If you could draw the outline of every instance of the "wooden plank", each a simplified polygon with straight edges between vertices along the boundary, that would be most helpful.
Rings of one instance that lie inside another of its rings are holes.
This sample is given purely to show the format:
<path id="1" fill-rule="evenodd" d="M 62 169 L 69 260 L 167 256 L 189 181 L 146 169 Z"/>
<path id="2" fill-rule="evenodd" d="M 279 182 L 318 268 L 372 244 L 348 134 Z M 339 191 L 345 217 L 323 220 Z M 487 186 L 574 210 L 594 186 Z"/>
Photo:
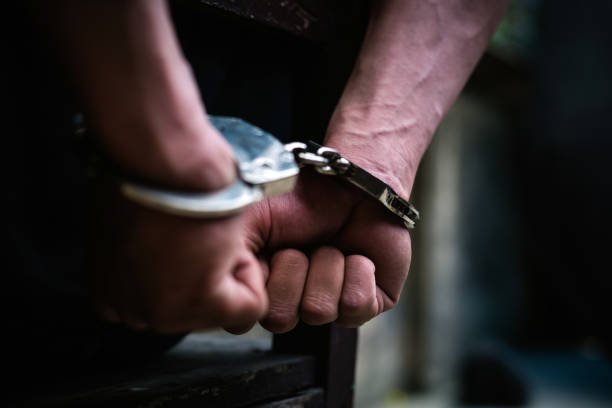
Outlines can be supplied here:
<path id="1" fill-rule="evenodd" d="M 319 388 L 314 388 L 301 392 L 296 396 L 280 400 L 262 404 L 251 407 L 252 408 L 319 408 L 325 406 L 324 395 L 323 389 Z"/>
<path id="2" fill-rule="evenodd" d="M 301 324 L 295 329 L 288 333 L 274 336 L 274 351 L 281 353 L 300 354 L 313 356 L 316 362 L 316 384 L 325 388 L 326 392 L 325 399 L 325 407 L 338 408 L 353 407 L 353 391 L 355 372 L 355 361 L 357 346 L 357 330 L 345 328 L 335 324 L 314 327 Z"/>
<path id="3" fill-rule="evenodd" d="M 212 341 L 201 335 L 193 335 L 187 337 L 177 348 L 158 361 L 139 368 L 120 370 L 112 370 L 84 375 L 80 378 L 57 379 L 38 394 L 8 406 L 31 407 L 165 407 L 202 406 L 236 407 L 259 402 L 274 400 L 291 396 L 300 391 L 313 386 L 315 381 L 314 358 L 305 356 L 273 354 L 259 347 L 254 347 L 247 340 L 233 342 L 225 338 Z"/>

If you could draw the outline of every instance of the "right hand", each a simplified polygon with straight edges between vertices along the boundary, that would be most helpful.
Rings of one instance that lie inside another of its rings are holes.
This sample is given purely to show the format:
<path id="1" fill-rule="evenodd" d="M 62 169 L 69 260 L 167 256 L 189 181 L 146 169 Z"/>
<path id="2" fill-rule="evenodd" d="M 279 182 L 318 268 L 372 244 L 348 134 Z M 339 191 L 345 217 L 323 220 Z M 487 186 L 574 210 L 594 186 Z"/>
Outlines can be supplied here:
<path id="1" fill-rule="evenodd" d="M 106 1 L 86 1 L 66 0 L 45 8 L 42 14 L 49 28 L 53 44 L 71 76 L 89 124 L 96 131 L 101 145 L 123 170 L 149 182 L 169 189 L 211 191 L 228 186 L 235 178 L 235 167 L 229 146 L 207 120 L 196 82 L 175 34 L 168 5 L 164 0 Z M 262 271 L 252 254 L 247 249 L 241 233 L 242 218 L 238 216 L 206 221 L 176 217 L 149 210 L 126 201 L 112 188 L 101 186 L 92 231 L 92 280 L 96 307 L 106 319 L 121 322 L 135 328 L 149 328 L 161 332 L 179 332 L 217 327 L 245 327 L 257 321 L 267 308 Z"/>
<path id="2" fill-rule="evenodd" d="M 149 329 L 164 333 L 177 333 L 200 329 L 221 328 L 236 330 L 252 326 L 266 311 L 268 306 L 263 273 L 260 265 L 247 247 L 242 231 L 243 216 L 239 215 L 207 220 L 179 217 L 148 209 L 127 200 L 119 194 L 115 186 L 102 186 L 97 204 L 98 209 L 94 215 L 93 242 L 94 254 L 92 267 L 94 296 L 96 308 L 106 320 L 120 322 L 135 329 Z M 206 137 L 217 149 L 202 150 L 202 154 L 211 156 L 210 161 L 232 153 L 218 132 L 207 130 Z M 220 188 L 218 178 L 214 189 Z"/>
<path id="3" fill-rule="evenodd" d="M 261 322 L 263 327 L 275 333 L 291 331 L 300 320 L 311 325 L 318 325 L 336 322 L 348 327 L 358 327 L 378 315 L 396 306 L 408 272 L 411 256 L 411 239 L 405 227 L 381 205 L 354 188 L 328 177 L 306 171 L 301 174 L 296 188 L 291 193 L 270 198 L 247 210 L 247 234 L 253 252 L 272 255 L 266 258 L 269 274 L 266 284 L 270 303 L 269 311 Z"/>

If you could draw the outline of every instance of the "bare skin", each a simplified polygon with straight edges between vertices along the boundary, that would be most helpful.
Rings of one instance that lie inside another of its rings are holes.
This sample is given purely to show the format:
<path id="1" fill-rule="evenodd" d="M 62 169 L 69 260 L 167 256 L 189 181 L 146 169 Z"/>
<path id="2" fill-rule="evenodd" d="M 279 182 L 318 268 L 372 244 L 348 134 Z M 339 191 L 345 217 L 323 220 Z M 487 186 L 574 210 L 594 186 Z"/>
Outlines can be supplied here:
<path id="1" fill-rule="evenodd" d="M 241 333 L 258 321 L 272 332 L 288 331 L 300 320 L 316 325 L 335 321 L 356 327 L 397 304 L 411 261 L 410 235 L 399 222 L 357 191 L 315 174 L 304 174 L 294 192 L 265 201 L 241 216 L 206 222 L 185 219 L 152 212 L 111 196 L 108 208 L 114 211 L 107 226 L 117 237 L 101 243 L 100 253 L 107 255 L 95 271 L 96 305 L 105 318 L 135 327 L 171 332 L 220 327 Z M 88 116 L 110 155 L 124 168 L 159 185 L 184 189 L 213 190 L 229 184 L 235 176 L 229 147 L 208 122 L 189 68 L 179 50 L 163 0 L 90 1 L 64 0 L 52 10 L 51 27 L 86 103 Z M 403 196 L 409 198 L 418 165 L 436 127 L 457 96 L 484 49 L 505 8 L 506 1 L 472 0 L 427 1 L 419 0 L 386 0 L 376 2 L 367 34 L 352 75 L 328 127 L 326 143 L 384 180 Z M 271 258 L 257 263 L 254 254 L 272 250 Z"/>
<path id="2" fill-rule="evenodd" d="M 438 125 L 456 98 L 484 50 L 506 7 L 506 1 L 460 0 L 437 2 L 414 0 L 388 0 L 377 2 L 355 67 L 329 125 L 325 144 L 336 148 L 347 157 L 384 180 L 405 198 L 409 197 L 419 163 Z M 300 319 L 312 325 L 335 321 L 355 327 L 396 305 L 409 269 L 411 254 L 411 244 L 408 231 L 376 203 L 351 190 L 320 176 L 311 175 L 303 178 L 293 194 L 271 199 L 249 212 L 251 244 L 255 251 L 269 247 L 277 250 L 269 262 L 270 274 L 267 283 L 271 309 L 261 325 L 275 332 L 289 331 Z"/>
<path id="3" fill-rule="evenodd" d="M 49 9 L 48 14 L 58 51 L 65 56 L 67 68 L 72 72 L 86 108 L 87 117 L 108 154 L 126 170 L 155 184 L 171 188 L 212 191 L 230 184 L 236 176 L 231 149 L 208 121 L 194 80 L 177 42 L 164 0 L 96 1 L 63 0 Z M 115 192 L 103 191 L 100 199 L 103 203 L 96 217 L 101 219 L 94 247 L 94 304 L 104 318 L 138 329 L 147 328 L 160 332 L 181 332 L 197 329 L 240 326 L 256 321 L 267 311 L 267 299 L 261 267 L 245 243 L 242 233 L 243 217 L 237 216 L 211 221 L 205 221 L 169 216 L 128 203 Z"/>

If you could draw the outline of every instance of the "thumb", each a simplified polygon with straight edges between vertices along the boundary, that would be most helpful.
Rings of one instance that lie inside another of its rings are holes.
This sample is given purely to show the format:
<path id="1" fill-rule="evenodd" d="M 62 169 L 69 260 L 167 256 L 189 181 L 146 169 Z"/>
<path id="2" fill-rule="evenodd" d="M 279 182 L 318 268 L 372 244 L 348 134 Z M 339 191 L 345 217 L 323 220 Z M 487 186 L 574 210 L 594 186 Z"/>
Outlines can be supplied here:
<path id="1" fill-rule="evenodd" d="M 251 253 L 247 253 L 243 258 L 234 265 L 232 271 L 224 277 L 217 289 L 217 301 L 212 303 L 214 315 L 219 318 L 219 327 L 250 327 L 266 313 L 268 308 L 268 299 L 265 287 L 265 278 L 261 265 Z"/>

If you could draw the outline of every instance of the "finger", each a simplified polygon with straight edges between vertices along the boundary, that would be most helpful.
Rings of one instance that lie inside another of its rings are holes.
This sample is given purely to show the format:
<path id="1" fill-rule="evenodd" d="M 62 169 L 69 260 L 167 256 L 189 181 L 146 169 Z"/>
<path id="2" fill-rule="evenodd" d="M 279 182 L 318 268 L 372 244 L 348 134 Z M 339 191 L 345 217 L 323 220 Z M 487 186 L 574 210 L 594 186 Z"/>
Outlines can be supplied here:
<path id="1" fill-rule="evenodd" d="M 352 253 L 367 254 L 376 266 L 376 282 L 378 286 L 377 295 L 382 306 L 381 312 L 391 309 L 397 305 L 405 281 L 408 273 L 411 257 L 411 242 L 409 232 L 395 218 L 376 207 L 377 203 L 368 201 L 358 208 L 354 216 L 355 222 L 351 223 L 343 232 L 343 238 L 338 244 L 342 247 L 351 248 Z M 369 239 L 364 239 L 362 231 L 368 230 Z"/>
<path id="2" fill-rule="evenodd" d="M 380 253 L 377 257 L 372 259 L 376 265 L 376 280 L 379 291 L 381 302 L 381 312 L 389 310 L 393 308 L 398 304 L 402 290 L 408 274 L 411 260 L 411 241 L 409 233 L 399 228 L 397 228 L 392 231 L 388 231 L 388 236 L 391 241 L 395 243 L 395 251 L 393 256 L 389 256 L 385 253 Z"/>
<path id="3" fill-rule="evenodd" d="M 195 291 L 188 298 L 173 296 L 164 298 L 148 310 L 147 321 L 152 329 L 157 332 L 167 334 L 188 332 L 194 330 L 205 330 L 215 328 L 222 328 L 232 333 L 242 333 L 249 330 L 261 317 L 267 309 L 267 299 L 263 279 L 263 274 L 259 266 L 259 262 L 250 254 L 244 254 L 240 258 L 228 263 L 224 272 L 220 273 L 221 279 L 217 282 L 207 281 L 206 285 Z"/>
<path id="4" fill-rule="evenodd" d="M 357 327 L 361 325 L 377 315 L 379 308 L 377 297 L 377 291 L 375 277 L 375 266 L 371 260 L 361 255 L 352 255 L 345 258 L 344 281 L 339 308 L 340 310 L 338 322 L 343 325 L 349 327 Z"/>
<path id="5" fill-rule="evenodd" d="M 289 331 L 295 327 L 298 321 L 299 307 L 302 296 L 308 269 L 308 259 L 304 253 L 294 249 L 285 249 L 275 253 L 271 260 L 271 270 L 267 285 L 267 290 L 270 303 L 268 313 L 261 322 L 261 326 L 274 333 L 283 333 Z"/>
<path id="6" fill-rule="evenodd" d="M 308 324 L 313 325 L 319 325 L 329 323 L 336 320 L 338 316 L 338 306 L 342 290 L 344 271 L 344 256 L 338 249 L 330 247 L 321 247 L 312 254 L 307 279 L 301 304 L 301 314 L 302 320 Z"/>
<path id="7" fill-rule="evenodd" d="M 251 254 L 234 266 L 231 274 L 224 279 L 219 288 L 219 292 L 210 304 L 211 310 L 205 311 L 219 318 L 218 325 L 225 328 L 239 328 L 250 327 L 263 317 L 268 308 L 268 300 L 265 288 L 263 272 L 260 267 L 260 263 Z M 202 323 L 209 323 L 210 317 L 203 317 Z"/>
<path id="8" fill-rule="evenodd" d="M 252 324 L 248 324 L 240 326 L 232 327 L 228 327 L 224 328 L 224 330 L 231 334 L 238 335 L 239 335 L 243 334 L 249 331 L 254 327 L 255 323 L 250 323 Z"/>

